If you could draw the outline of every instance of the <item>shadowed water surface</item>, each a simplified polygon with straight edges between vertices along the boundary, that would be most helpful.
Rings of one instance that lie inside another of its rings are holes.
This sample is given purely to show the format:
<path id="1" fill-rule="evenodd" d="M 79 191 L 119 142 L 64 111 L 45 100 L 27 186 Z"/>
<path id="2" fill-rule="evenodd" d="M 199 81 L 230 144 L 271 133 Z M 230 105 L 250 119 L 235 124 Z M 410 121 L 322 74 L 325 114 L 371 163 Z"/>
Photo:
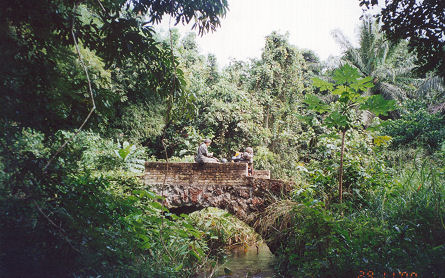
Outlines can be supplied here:
<path id="1" fill-rule="evenodd" d="M 258 253 L 255 246 L 250 247 L 246 250 L 242 247 L 234 249 L 229 257 L 228 257 L 226 262 L 219 268 L 214 277 L 223 278 L 247 278 L 245 277 L 254 278 L 269 278 L 276 277 L 275 272 L 273 268 L 274 256 L 265 244 L 261 244 L 258 248 Z"/>

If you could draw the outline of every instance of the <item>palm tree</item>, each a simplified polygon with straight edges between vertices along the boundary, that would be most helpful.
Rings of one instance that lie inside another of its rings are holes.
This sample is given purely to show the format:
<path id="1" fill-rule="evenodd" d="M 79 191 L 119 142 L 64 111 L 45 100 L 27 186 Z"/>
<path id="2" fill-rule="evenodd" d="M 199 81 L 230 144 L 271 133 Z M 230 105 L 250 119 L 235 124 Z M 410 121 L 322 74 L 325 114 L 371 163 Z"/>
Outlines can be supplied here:
<path id="1" fill-rule="evenodd" d="M 445 84 L 443 78 L 436 76 L 431 76 L 422 82 L 416 91 L 415 95 L 417 98 L 421 98 L 425 101 L 429 108 L 430 113 L 440 113 L 445 114 Z"/>
<path id="2" fill-rule="evenodd" d="M 395 99 L 400 103 L 409 98 L 420 100 L 428 105 L 430 113 L 445 113 L 445 86 L 443 78 L 426 74 L 428 77 L 420 77 L 414 73 L 416 55 L 408 51 L 407 40 L 396 44 L 387 40 L 378 23 L 370 16 L 364 16 L 360 29 L 359 47 L 354 47 L 341 31 L 337 30 L 333 31 L 333 35 L 337 42 L 344 49 L 344 54 L 337 63 L 341 65 L 347 63 L 358 69 L 365 76 L 372 76 L 374 81 L 374 87 L 367 93 L 373 95 L 380 94 L 387 99 Z M 397 117 L 399 112 L 390 112 L 390 117 Z M 371 119 L 370 115 L 364 115 L 365 122 Z"/>
<path id="3" fill-rule="evenodd" d="M 409 97 L 410 92 L 414 89 L 412 85 L 417 79 L 411 74 L 414 67 L 415 56 L 409 53 L 405 43 L 395 44 L 386 39 L 380 29 L 380 25 L 370 16 L 365 16 L 360 27 L 360 34 L 359 47 L 356 49 L 340 30 L 336 30 L 332 33 L 337 42 L 343 48 L 344 52 L 340 63 L 347 63 L 358 69 L 364 76 L 372 76 L 374 81 L 374 86 L 368 93 L 373 94 L 380 94 L 387 99 L 394 99 L 400 102 Z"/>

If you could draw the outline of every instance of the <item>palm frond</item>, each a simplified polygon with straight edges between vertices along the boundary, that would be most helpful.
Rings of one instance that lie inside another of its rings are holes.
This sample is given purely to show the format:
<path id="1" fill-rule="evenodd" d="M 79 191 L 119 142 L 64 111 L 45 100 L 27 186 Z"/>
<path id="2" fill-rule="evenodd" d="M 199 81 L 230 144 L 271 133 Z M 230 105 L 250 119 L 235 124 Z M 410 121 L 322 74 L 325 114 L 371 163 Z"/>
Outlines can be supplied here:
<path id="1" fill-rule="evenodd" d="M 415 66 L 413 65 L 411 66 L 403 67 L 399 67 L 393 68 L 392 73 L 391 79 L 395 82 L 397 78 L 404 77 L 412 74 L 412 70 L 413 70 Z"/>
<path id="2" fill-rule="evenodd" d="M 406 42 L 394 43 L 387 39 L 381 29 L 381 25 L 375 21 L 373 17 L 365 16 L 360 27 L 360 48 L 354 48 L 351 43 L 341 31 L 337 30 L 332 33 L 334 38 L 345 51 L 342 57 L 342 60 L 356 68 L 365 76 L 370 76 L 374 78 L 375 87 L 370 90 L 369 94 L 382 94 L 383 97 L 396 100 L 400 102 L 408 98 L 408 94 L 416 90 L 416 84 L 418 81 L 414 79 L 412 72 L 414 67 L 415 57 L 412 53 L 409 53 Z"/>
<path id="3" fill-rule="evenodd" d="M 425 101 L 429 104 L 428 110 L 432 113 L 445 113 L 445 84 L 444 79 L 438 76 L 434 76 L 425 80 L 418 88 L 416 92 L 416 97 Z"/>
<path id="4" fill-rule="evenodd" d="M 438 76 L 434 76 L 432 77 L 427 79 L 421 84 L 416 92 L 416 93 L 418 97 L 427 96 L 431 96 L 432 94 L 436 94 L 440 95 L 444 94 L 445 90 L 445 86 L 443 78 L 442 78 Z"/>
<path id="5" fill-rule="evenodd" d="M 400 102 L 406 99 L 407 95 L 405 91 L 398 86 L 392 84 L 387 82 L 379 82 L 375 85 L 374 90 L 374 92 L 380 94 L 386 99 L 392 99 L 396 100 Z"/>
<path id="6" fill-rule="evenodd" d="M 351 42 L 344 34 L 341 30 L 337 29 L 336 29 L 332 31 L 331 34 L 336 42 L 337 42 L 342 49 L 342 51 L 346 51 L 352 48 L 353 48 L 353 46 Z"/>

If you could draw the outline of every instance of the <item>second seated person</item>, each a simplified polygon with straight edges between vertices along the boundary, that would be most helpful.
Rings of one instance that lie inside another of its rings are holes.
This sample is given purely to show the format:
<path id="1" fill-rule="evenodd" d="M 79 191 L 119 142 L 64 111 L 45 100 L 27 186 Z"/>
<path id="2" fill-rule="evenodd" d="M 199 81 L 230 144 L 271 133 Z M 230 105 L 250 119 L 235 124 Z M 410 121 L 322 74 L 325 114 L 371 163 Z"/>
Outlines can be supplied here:
<path id="1" fill-rule="evenodd" d="M 254 156 L 253 152 L 253 148 L 249 147 L 247 147 L 244 152 L 238 152 L 232 157 L 232 161 L 235 162 L 240 162 L 247 163 L 248 165 L 248 175 L 251 176 L 253 172 L 253 156 Z"/>

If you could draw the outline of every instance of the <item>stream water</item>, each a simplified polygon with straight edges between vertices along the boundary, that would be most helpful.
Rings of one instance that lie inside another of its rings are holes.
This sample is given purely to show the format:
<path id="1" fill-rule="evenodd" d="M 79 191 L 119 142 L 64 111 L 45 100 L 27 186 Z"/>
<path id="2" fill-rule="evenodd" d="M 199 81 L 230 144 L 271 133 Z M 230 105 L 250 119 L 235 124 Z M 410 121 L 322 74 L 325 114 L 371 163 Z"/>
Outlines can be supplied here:
<path id="1" fill-rule="evenodd" d="M 269 278 L 276 277 L 273 266 L 274 256 L 265 244 L 260 244 L 257 249 L 254 245 L 250 247 L 246 250 L 241 247 L 233 250 L 223 265 L 219 267 L 214 277 L 221 278 L 247 278 L 245 277 L 254 278 Z"/>

